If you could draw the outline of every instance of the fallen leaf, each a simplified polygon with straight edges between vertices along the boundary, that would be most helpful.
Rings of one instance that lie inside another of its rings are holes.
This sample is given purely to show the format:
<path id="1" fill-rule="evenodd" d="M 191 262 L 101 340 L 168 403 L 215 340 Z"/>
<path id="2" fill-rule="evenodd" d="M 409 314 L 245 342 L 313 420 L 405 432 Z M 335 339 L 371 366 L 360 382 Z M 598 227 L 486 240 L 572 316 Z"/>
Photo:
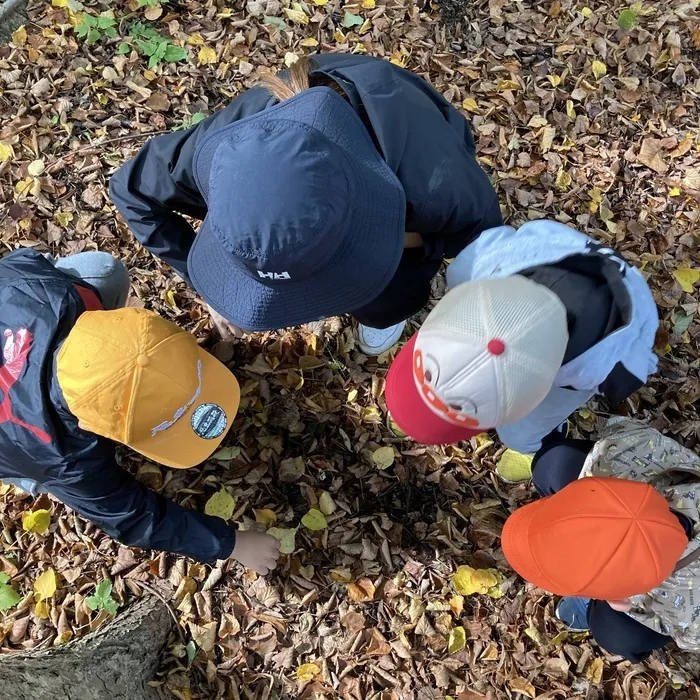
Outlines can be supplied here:
<path id="1" fill-rule="evenodd" d="M 226 521 L 230 519 L 235 509 L 236 501 L 227 490 L 223 488 L 211 496 L 206 503 L 204 511 L 208 515 L 218 517 Z"/>
<path id="2" fill-rule="evenodd" d="M 522 694 L 534 699 L 536 696 L 536 690 L 530 682 L 523 678 L 516 678 L 508 681 L 509 687 L 516 693 Z"/>
<path id="3" fill-rule="evenodd" d="M 395 457 L 393 448 L 389 446 L 379 448 L 372 453 L 372 460 L 376 468 L 380 470 L 388 469 L 394 462 Z"/>
<path id="4" fill-rule="evenodd" d="M 300 46 L 304 47 L 313 48 L 318 46 L 319 42 L 315 39 L 311 37 L 305 39 L 300 42 Z"/>
<path id="5" fill-rule="evenodd" d="M 286 52 L 284 58 L 284 62 L 287 67 L 291 67 L 293 65 L 299 60 L 299 56 L 292 52 Z"/>
<path id="6" fill-rule="evenodd" d="M 25 512 L 22 517 L 22 526 L 24 530 L 38 534 L 43 534 L 48 530 L 51 520 L 51 511 L 46 509 L 39 509 L 34 511 Z"/>
<path id="7" fill-rule="evenodd" d="M 39 602 L 49 599 L 55 594 L 57 588 L 57 584 L 55 572 L 52 568 L 49 568 L 36 579 L 33 586 L 36 601 Z"/>
<path id="8" fill-rule="evenodd" d="M 336 508 L 336 505 L 333 499 L 327 491 L 323 491 L 319 499 L 319 508 L 322 513 L 327 516 L 335 512 Z"/>
<path id="9" fill-rule="evenodd" d="M 623 9 L 618 16 L 617 22 L 619 27 L 625 31 L 629 31 L 635 27 L 636 21 L 636 16 L 634 12 L 630 9 Z"/>
<path id="10" fill-rule="evenodd" d="M 54 214 L 54 217 L 59 225 L 63 228 L 67 228 L 68 224 L 75 218 L 72 212 L 63 211 L 59 211 Z"/>
<path id="11" fill-rule="evenodd" d="M 320 675 L 321 671 L 320 667 L 314 663 L 306 663 L 301 665 L 297 668 L 296 675 L 297 679 L 303 682 L 311 681 Z"/>
<path id="12" fill-rule="evenodd" d="M 353 14 L 349 12 L 345 12 L 342 23 L 343 27 L 348 29 L 356 26 L 360 26 L 364 23 L 364 19 L 361 16 Z"/>
<path id="13" fill-rule="evenodd" d="M 362 578 L 356 582 L 348 584 L 348 595 L 355 603 L 367 602 L 373 600 L 375 595 L 376 589 L 372 581 L 368 578 Z"/>
<path id="14" fill-rule="evenodd" d="M 198 53 L 198 59 L 199 65 L 215 65 L 218 61 L 216 51 L 210 47 L 206 46 L 202 46 Z"/>
<path id="15" fill-rule="evenodd" d="M 637 160 L 651 169 L 660 174 L 664 174 L 668 171 L 668 166 L 662 158 L 661 153 L 663 143 L 661 139 L 649 138 L 645 138 L 642 142 L 639 154 L 638 153 Z"/>
<path id="16" fill-rule="evenodd" d="M 309 21 L 309 17 L 304 13 L 303 9 L 299 3 L 294 3 L 292 8 L 284 8 L 284 12 L 291 21 L 302 25 L 306 25 Z"/>
<path id="17" fill-rule="evenodd" d="M 448 646 L 448 653 L 453 654 L 463 650 L 466 645 L 466 633 L 463 627 L 459 626 L 452 629 L 449 635 Z"/>
<path id="18" fill-rule="evenodd" d="M 214 621 L 201 625 L 190 623 L 189 628 L 192 638 L 196 644 L 203 652 L 208 653 L 213 650 L 216 642 L 217 621 Z"/>
<path id="19" fill-rule="evenodd" d="M 298 528 L 286 528 L 272 527 L 267 530 L 267 534 L 272 536 L 279 540 L 280 544 L 280 553 L 286 554 L 290 554 L 294 552 L 296 547 L 295 544 L 295 536 Z"/>
<path id="20" fill-rule="evenodd" d="M 14 158 L 15 157 L 14 152 L 12 146 L 3 142 L 0 142 L 0 163 L 5 162 Z"/>
<path id="21" fill-rule="evenodd" d="M 266 528 L 270 528 L 276 524 L 277 520 L 277 515 L 274 510 L 268 509 L 255 509 L 255 520 Z"/>
<path id="22" fill-rule="evenodd" d="M 319 531 L 325 529 L 328 525 L 324 514 L 319 510 L 315 508 L 311 508 L 301 519 L 302 524 L 308 529 L 312 531 Z"/>
<path id="23" fill-rule="evenodd" d="M 34 614 L 41 619 L 48 619 L 50 613 L 48 605 L 45 600 L 41 600 L 35 604 L 34 610 Z"/>
<path id="24" fill-rule="evenodd" d="M 456 591 L 462 595 L 485 594 L 495 598 L 500 598 L 503 594 L 499 587 L 504 580 L 503 576 L 497 569 L 475 569 L 469 566 L 464 565 L 459 567 L 452 578 L 452 583 Z"/>
<path id="25" fill-rule="evenodd" d="M 598 656 L 589 663 L 584 674 L 593 684 L 601 684 L 604 666 L 603 657 Z"/>
<path id="26" fill-rule="evenodd" d="M 471 97 L 468 97 L 463 100 L 462 105 L 463 109 L 474 113 L 478 113 L 479 111 L 478 105 L 475 99 Z"/>
<path id="27" fill-rule="evenodd" d="M 22 25 L 14 31 L 11 36 L 13 42 L 18 46 L 22 47 L 26 44 L 27 38 L 27 32 L 25 27 L 26 26 Z"/>
<path id="28" fill-rule="evenodd" d="M 31 162 L 27 169 L 28 174 L 33 177 L 38 177 L 43 173 L 45 169 L 45 165 L 43 160 L 39 159 Z"/>
<path id="29" fill-rule="evenodd" d="M 671 273 L 678 282 L 684 292 L 689 293 L 694 293 L 694 286 L 700 279 L 700 270 L 691 268 L 678 268 Z"/>
<path id="30" fill-rule="evenodd" d="M 606 64 L 598 60 L 594 60 L 591 65 L 592 71 L 596 79 L 599 79 L 607 74 L 607 68 Z"/>
<path id="31" fill-rule="evenodd" d="M 0 611 L 8 610 L 16 606 L 22 598 L 12 587 L 10 584 L 10 578 L 5 572 L 0 572 Z"/>

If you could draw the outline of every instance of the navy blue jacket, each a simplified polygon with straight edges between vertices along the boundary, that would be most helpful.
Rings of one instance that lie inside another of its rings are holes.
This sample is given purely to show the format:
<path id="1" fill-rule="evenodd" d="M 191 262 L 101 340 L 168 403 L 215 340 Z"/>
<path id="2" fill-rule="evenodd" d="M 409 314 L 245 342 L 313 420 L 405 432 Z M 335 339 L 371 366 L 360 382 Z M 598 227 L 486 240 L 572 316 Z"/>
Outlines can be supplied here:
<path id="1" fill-rule="evenodd" d="M 454 257 L 483 230 L 502 224 L 496 193 L 476 160 L 474 140 L 467 120 L 423 79 L 386 61 L 362 55 L 330 54 L 315 56 L 311 78 L 329 79 L 340 86 L 361 118 L 380 153 L 395 172 L 405 191 L 407 204 L 406 230 L 422 234 L 425 244 L 423 251 L 407 250 L 392 282 L 378 299 L 363 310 L 346 309 L 364 323 L 381 327 L 403 320 L 422 308 L 428 300 L 431 280 L 444 258 Z M 149 251 L 169 264 L 187 281 L 187 258 L 195 233 L 182 214 L 202 220 L 206 214 L 206 203 L 195 182 L 192 160 L 205 134 L 273 106 L 277 101 L 264 89 L 256 86 L 237 97 L 230 105 L 190 129 L 154 138 L 145 144 L 137 155 L 116 172 L 110 182 L 110 196 L 136 237 Z M 265 183 L 250 182 L 250 186 L 265 188 Z"/>
<path id="2" fill-rule="evenodd" d="M 55 360 L 58 350 L 86 306 L 74 280 L 58 270 L 38 252 L 23 249 L 0 259 L 0 337 L 3 359 L 0 371 L 0 479 L 30 479 L 114 538 L 130 546 L 168 551 L 206 562 L 230 556 L 235 542 L 235 531 L 222 520 L 183 507 L 146 488 L 115 462 L 115 443 L 79 428 L 77 419 L 68 410 L 56 378 Z"/>

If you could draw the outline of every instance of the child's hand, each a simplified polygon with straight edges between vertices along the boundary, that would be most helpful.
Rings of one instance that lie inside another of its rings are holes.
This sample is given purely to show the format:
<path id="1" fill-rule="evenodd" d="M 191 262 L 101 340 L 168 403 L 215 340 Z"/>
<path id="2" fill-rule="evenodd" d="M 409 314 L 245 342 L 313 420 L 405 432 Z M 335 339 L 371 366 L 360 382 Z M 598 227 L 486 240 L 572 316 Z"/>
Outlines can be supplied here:
<path id="1" fill-rule="evenodd" d="M 208 305 L 207 306 L 212 324 L 219 334 L 222 340 L 229 342 L 237 338 L 241 338 L 244 332 L 242 329 L 226 320 L 226 319 Z"/>
<path id="2" fill-rule="evenodd" d="M 270 535 L 253 531 L 237 531 L 236 542 L 231 557 L 245 567 L 254 571 L 261 575 L 265 575 L 278 565 L 280 542 Z"/>
<path id="3" fill-rule="evenodd" d="M 632 606 L 628 598 L 619 600 L 607 601 L 610 607 L 614 610 L 621 612 L 627 612 L 631 610 Z"/>

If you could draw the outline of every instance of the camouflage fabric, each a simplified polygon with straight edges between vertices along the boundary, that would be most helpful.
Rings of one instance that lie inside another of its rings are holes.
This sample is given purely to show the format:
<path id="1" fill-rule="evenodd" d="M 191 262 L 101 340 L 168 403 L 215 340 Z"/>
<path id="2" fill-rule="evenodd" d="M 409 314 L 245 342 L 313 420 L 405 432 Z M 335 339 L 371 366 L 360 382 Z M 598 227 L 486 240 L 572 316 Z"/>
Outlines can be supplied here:
<path id="1" fill-rule="evenodd" d="M 626 418 L 616 417 L 609 420 L 599 439 L 588 456 L 580 477 L 593 476 L 615 477 L 650 483 L 667 499 L 672 509 L 688 517 L 693 524 L 693 537 L 684 553 L 684 558 L 700 547 L 700 457 L 672 439 L 641 423 Z M 673 574 L 659 586 L 646 594 L 631 597 L 632 609 L 628 614 L 649 628 L 672 637 L 681 648 L 700 651 L 700 559 L 696 559 Z"/>

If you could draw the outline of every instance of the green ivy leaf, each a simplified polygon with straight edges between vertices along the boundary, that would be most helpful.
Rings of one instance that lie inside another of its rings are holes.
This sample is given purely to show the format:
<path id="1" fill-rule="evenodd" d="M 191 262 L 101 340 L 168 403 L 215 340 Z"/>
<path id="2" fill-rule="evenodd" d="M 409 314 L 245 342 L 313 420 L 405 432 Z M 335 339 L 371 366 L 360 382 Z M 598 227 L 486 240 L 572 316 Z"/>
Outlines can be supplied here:
<path id="1" fill-rule="evenodd" d="M 182 47 L 177 46 L 170 44 L 168 44 L 164 53 L 163 59 L 167 62 L 177 62 L 182 60 L 186 58 L 188 54 L 186 49 Z"/>
<path id="2" fill-rule="evenodd" d="M 116 50 L 117 55 L 124 55 L 129 53 L 131 49 L 128 43 L 123 42 L 119 44 L 117 51 Z"/>
<path id="3" fill-rule="evenodd" d="M 7 610 L 16 606 L 22 598 L 13 588 L 5 583 L 0 586 L 0 611 Z"/>

